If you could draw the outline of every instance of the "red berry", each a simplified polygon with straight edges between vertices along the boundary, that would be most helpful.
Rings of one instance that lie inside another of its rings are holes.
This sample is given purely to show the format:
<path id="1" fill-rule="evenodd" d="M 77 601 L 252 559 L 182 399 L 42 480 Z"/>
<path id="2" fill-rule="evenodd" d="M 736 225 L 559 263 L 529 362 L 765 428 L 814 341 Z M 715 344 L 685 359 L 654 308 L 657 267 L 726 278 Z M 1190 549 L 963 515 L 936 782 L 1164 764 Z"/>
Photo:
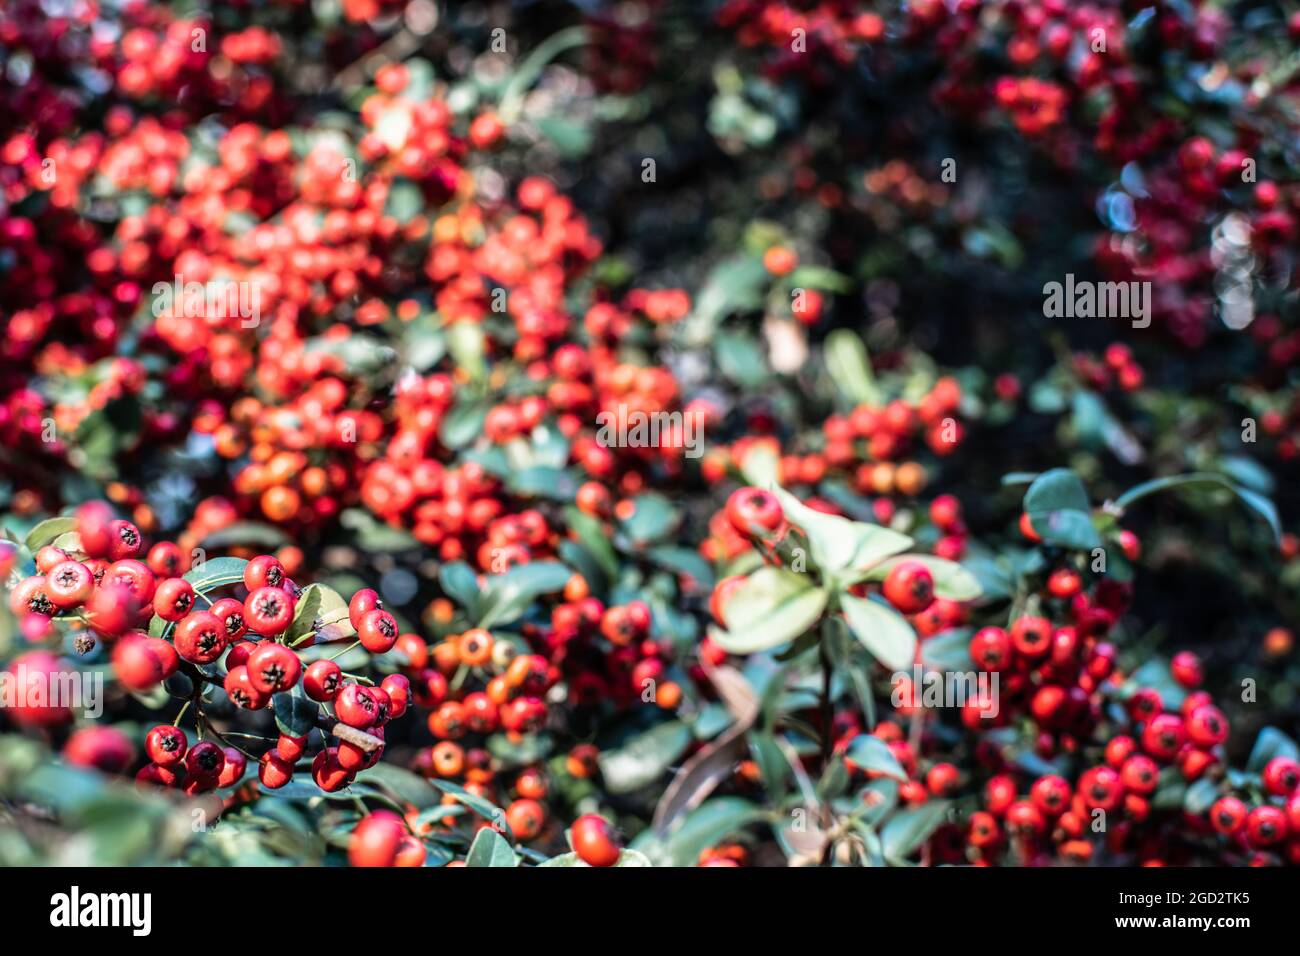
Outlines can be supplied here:
<path id="1" fill-rule="evenodd" d="M 337 697 L 342 686 L 342 671 L 337 663 L 327 660 L 316 660 L 307 667 L 304 678 L 304 690 L 308 697 L 317 701 L 324 702 L 333 700 Z"/>
<path id="2" fill-rule="evenodd" d="M 180 728 L 169 725 L 159 725 L 150 730 L 145 739 L 145 754 L 154 764 L 164 767 L 175 766 L 183 760 L 188 748 L 187 736 Z"/>
<path id="3" fill-rule="evenodd" d="M 934 600 L 934 580 L 929 568 L 917 561 L 906 560 L 898 563 L 891 568 L 882 585 L 882 592 L 887 600 L 902 613 L 907 614 L 919 613 L 927 608 Z"/>
<path id="4" fill-rule="evenodd" d="M 224 652 L 228 644 L 227 630 L 222 621 L 209 611 L 201 610 L 191 613 L 177 624 L 173 636 L 175 648 L 182 658 L 193 663 L 206 664 L 216 661 Z"/>
<path id="5" fill-rule="evenodd" d="M 266 694 L 273 694 L 289 690 L 297 684 L 302 671 L 301 662 L 296 653 L 285 646 L 268 641 L 262 643 L 250 655 L 246 666 L 249 679 L 254 687 Z"/>
<path id="6" fill-rule="evenodd" d="M 612 866 L 619 860 L 621 853 L 621 844 L 609 823 L 602 817 L 596 814 L 585 814 L 574 821 L 570 834 L 573 849 L 582 861 L 591 866 L 602 867 Z"/>

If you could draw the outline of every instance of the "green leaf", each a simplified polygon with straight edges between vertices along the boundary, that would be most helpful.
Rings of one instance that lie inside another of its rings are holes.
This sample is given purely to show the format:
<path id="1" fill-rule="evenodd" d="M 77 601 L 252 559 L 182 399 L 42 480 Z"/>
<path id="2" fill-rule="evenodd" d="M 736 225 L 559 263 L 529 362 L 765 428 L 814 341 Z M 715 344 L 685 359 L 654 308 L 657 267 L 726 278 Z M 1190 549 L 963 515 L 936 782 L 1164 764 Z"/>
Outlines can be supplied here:
<path id="1" fill-rule="evenodd" d="M 626 848 L 621 851 L 619 858 L 612 866 L 617 867 L 649 867 L 654 866 L 645 855 L 638 851 Z M 575 852 L 569 852 L 552 858 L 540 864 L 541 867 L 590 867 Z"/>
<path id="2" fill-rule="evenodd" d="M 207 560 L 184 575 L 184 579 L 189 582 L 197 593 L 205 594 L 218 588 L 238 582 L 242 582 L 244 568 L 247 563 L 246 559 L 224 556 Z"/>
<path id="3" fill-rule="evenodd" d="M 797 638 L 815 624 L 826 607 L 827 595 L 826 590 L 814 586 L 809 578 L 786 569 L 765 566 L 752 574 L 730 599 L 726 605 L 727 631 L 715 631 L 715 640 L 730 653 L 747 654 L 769 649 Z"/>
<path id="4" fill-rule="evenodd" d="M 27 534 L 24 544 L 33 555 L 41 548 L 53 542 L 62 535 L 77 530 L 77 519 L 73 516 L 49 518 L 40 522 Z"/>
<path id="5" fill-rule="evenodd" d="M 617 794 L 632 792 L 656 781 L 684 754 L 694 740 L 690 727 L 678 720 L 671 720 L 659 724 L 633 737 L 618 748 L 605 750 L 600 753 L 598 760 L 606 787 L 610 793 Z"/>
<path id="6" fill-rule="evenodd" d="M 490 405 L 484 401 L 471 399 L 467 401 L 458 401 L 443 419 L 439 428 L 439 440 L 447 447 L 454 450 L 464 448 L 473 442 L 483 432 L 483 424 Z"/>
<path id="7" fill-rule="evenodd" d="M 652 829 L 644 830 L 632 843 L 632 848 L 643 853 L 656 865 L 684 867 L 697 864 L 701 851 L 717 844 L 743 827 L 765 817 L 764 811 L 753 803 L 740 797 L 724 796 L 709 800 L 691 812 L 665 837 L 656 837 Z"/>
<path id="8" fill-rule="evenodd" d="M 460 785 L 448 780 L 434 778 L 427 782 L 444 793 L 452 795 L 478 815 L 498 826 L 507 826 L 504 811 L 491 802 L 468 791 Z M 402 769 L 386 763 L 380 763 L 366 773 L 371 773 L 382 768 Z M 409 771 L 403 772 L 412 775 Z"/>
<path id="9" fill-rule="evenodd" d="M 901 781 L 906 781 L 907 775 L 888 745 L 882 740 L 871 735 L 861 734 L 854 738 L 849 744 L 846 755 L 853 763 L 864 769 Z"/>
<path id="10" fill-rule="evenodd" d="M 981 596 L 982 588 L 976 576 L 956 562 L 930 555 L 916 554 L 904 554 L 888 560 L 873 568 L 866 580 L 883 580 L 894 566 L 905 561 L 915 561 L 929 569 L 934 580 L 934 592 L 936 596 L 955 601 L 971 601 Z"/>
<path id="11" fill-rule="evenodd" d="M 1278 541 L 1281 537 L 1281 527 L 1275 506 L 1268 498 L 1257 492 L 1242 487 L 1221 474 L 1205 472 L 1197 472 L 1154 479 L 1134 486 L 1115 500 L 1114 505 L 1121 510 L 1125 510 L 1138 500 L 1155 493 L 1166 490 L 1203 489 L 1226 489 L 1234 494 L 1268 523 Z"/>
<path id="12" fill-rule="evenodd" d="M 779 457 L 775 449 L 765 444 L 759 444 L 746 452 L 741 468 L 742 475 L 749 485 L 760 488 L 768 488 L 777 485 L 779 481 Z"/>
<path id="13" fill-rule="evenodd" d="M 1187 788 L 1184 798 L 1183 807 L 1186 812 L 1195 816 L 1199 816 L 1205 814 L 1218 798 L 1218 788 L 1215 782 L 1206 777 L 1197 781 Z"/>
<path id="14" fill-rule="evenodd" d="M 883 404 L 883 397 L 877 387 L 867 351 L 861 339 L 854 333 L 846 329 L 840 329 L 832 332 L 827 336 L 824 347 L 825 360 L 829 374 L 840 392 L 852 403 L 878 406 Z"/>
<path id="15" fill-rule="evenodd" d="M 848 292 L 852 287 L 852 282 L 847 276 L 825 267 L 814 265 L 800 265 L 788 276 L 791 288 L 809 288 L 841 294 Z"/>
<path id="16" fill-rule="evenodd" d="M 858 640 L 877 660 L 890 669 L 901 670 L 909 668 L 914 662 L 917 640 L 915 632 L 911 626 L 899 613 L 879 602 L 855 597 L 843 591 L 839 596 L 840 605 L 844 611 L 850 629 Z"/>
<path id="17" fill-rule="evenodd" d="M 621 522 L 621 528 L 631 541 L 637 544 L 647 544 L 660 540 L 670 534 L 677 525 L 680 519 L 678 511 L 665 496 L 650 491 L 632 499 L 633 510 L 629 518 Z"/>
<path id="18" fill-rule="evenodd" d="M 537 561 L 515 567 L 502 574 L 488 576 L 486 588 L 482 598 L 482 610 L 478 623 L 478 627 L 489 628 L 501 624 L 508 624 L 518 619 L 539 596 L 562 590 L 573 572 L 566 566 L 556 561 Z"/>
<path id="19" fill-rule="evenodd" d="M 1101 539 L 1088 512 L 1069 510 L 1030 513 L 1030 525 L 1045 543 L 1077 550 L 1092 550 L 1101 546 Z"/>
<path id="20" fill-rule="evenodd" d="M 306 737 L 315 725 L 315 720 L 319 712 L 319 704 L 305 697 L 301 682 L 287 692 L 275 694 L 272 699 L 273 710 L 276 725 L 281 734 L 292 737 Z"/>
<path id="21" fill-rule="evenodd" d="M 600 520 L 579 510 L 575 507 L 569 507 L 564 510 L 565 524 L 598 563 L 608 579 L 613 580 L 619 575 L 619 560 Z"/>
<path id="22" fill-rule="evenodd" d="M 477 832 L 466 858 L 466 867 L 514 867 L 518 865 L 518 857 L 509 843 L 493 827 L 484 827 Z"/>
<path id="23" fill-rule="evenodd" d="M 923 844 L 945 819 L 949 804 L 945 801 L 931 801 L 913 809 L 899 811 L 892 816 L 880 831 L 883 852 L 888 861 L 903 861 Z"/>
<path id="24" fill-rule="evenodd" d="M 418 215 L 425 202 L 418 186 L 409 180 L 399 177 L 393 183 L 389 190 L 385 205 L 385 214 L 391 216 L 400 224 L 405 224 Z"/>
<path id="25" fill-rule="evenodd" d="M 318 632 L 321 637 L 336 639 L 348 636 L 354 632 L 349 619 L 348 603 L 336 591 L 324 585 L 313 583 L 304 589 L 295 606 L 294 615 L 285 637 L 285 642 L 291 645 L 303 637 Z"/>
<path id="26" fill-rule="evenodd" d="M 710 338 L 719 319 L 731 313 L 756 310 L 762 306 L 762 294 L 770 276 L 759 259 L 747 256 L 727 260 L 714 267 L 696 300 L 694 314 L 691 321 L 699 336 Z"/>
<path id="27" fill-rule="evenodd" d="M 1024 497 L 1023 510 L 1030 513 L 1070 510 L 1090 512 L 1091 506 L 1086 489 L 1078 475 L 1069 469 L 1057 468 L 1041 474 L 1032 482 Z"/>
<path id="28" fill-rule="evenodd" d="M 739 332 L 718 331 L 714 340 L 714 353 L 718 368 L 727 379 L 741 386 L 756 387 L 768 379 L 770 375 L 764 351 L 751 335 Z"/>
<path id="29" fill-rule="evenodd" d="M 823 571 L 832 572 L 848 569 L 864 570 L 893 555 L 905 550 L 914 543 L 910 537 L 883 527 L 823 513 L 802 504 L 797 498 L 780 487 L 773 489 L 781 504 L 786 518 L 801 529 L 808 538 L 812 558 Z"/>
<path id="30" fill-rule="evenodd" d="M 439 584 L 444 593 L 469 613 L 471 617 L 477 616 L 477 605 L 480 598 L 480 590 L 476 574 L 464 560 L 444 564 L 438 569 Z"/>

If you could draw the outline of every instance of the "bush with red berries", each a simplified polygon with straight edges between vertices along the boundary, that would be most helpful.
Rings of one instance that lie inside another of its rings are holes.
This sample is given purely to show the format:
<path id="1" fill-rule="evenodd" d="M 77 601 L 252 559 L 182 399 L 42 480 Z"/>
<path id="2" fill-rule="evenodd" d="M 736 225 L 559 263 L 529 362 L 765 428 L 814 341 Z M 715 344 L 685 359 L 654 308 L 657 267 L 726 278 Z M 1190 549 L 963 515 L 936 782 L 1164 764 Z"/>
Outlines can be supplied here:
<path id="1" fill-rule="evenodd" d="M 1300 100 L 1291 9 L 980 0 L 870 5 L 827 0 L 500 7 L 413 0 L 112 7 L 17 0 L 0 10 L 0 314 L 0 575 L 0 826 L 0 862 L 556 866 L 1300 864 L 1300 777 L 1296 656 L 1300 310 L 1295 255 L 1300 179 L 1289 142 Z M 1076 283 L 1148 285 L 1141 315 L 1060 314 L 1047 289 Z"/>

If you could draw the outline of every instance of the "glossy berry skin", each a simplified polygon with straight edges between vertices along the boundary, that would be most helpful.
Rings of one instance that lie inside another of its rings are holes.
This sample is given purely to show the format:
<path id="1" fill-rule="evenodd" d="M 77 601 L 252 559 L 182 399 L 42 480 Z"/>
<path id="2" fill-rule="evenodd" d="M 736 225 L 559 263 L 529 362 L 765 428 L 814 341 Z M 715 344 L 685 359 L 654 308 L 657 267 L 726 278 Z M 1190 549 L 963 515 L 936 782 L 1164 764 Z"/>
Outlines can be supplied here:
<path id="1" fill-rule="evenodd" d="M 545 811 L 541 804 L 535 800 L 524 798 L 512 802 L 506 811 L 506 821 L 515 837 L 522 841 L 534 840 L 540 833 L 545 821 Z"/>
<path id="2" fill-rule="evenodd" d="M 1010 636 L 1002 628 L 991 626 L 980 629 L 971 639 L 969 650 L 973 663 L 982 670 L 988 672 L 996 672 L 1006 670 L 1013 660 L 1013 650 Z"/>
<path id="3" fill-rule="evenodd" d="M 312 775 L 316 785 L 326 792 L 335 792 L 348 784 L 351 776 L 338 762 L 337 748 L 328 748 L 317 754 L 312 763 Z"/>
<path id="4" fill-rule="evenodd" d="M 112 657 L 115 672 L 120 681 L 131 689 L 137 691 L 145 691 L 162 682 L 175 673 L 179 666 L 179 657 L 172 645 L 163 640 L 137 633 L 132 635 L 123 635 L 114 647 Z"/>
<path id="5" fill-rule="evenodd" d="M 250 655 L 246 666 L 250 682 L 256 688 L 266 694 L 273 694 L 289 690 L 297 684 L 302 672 L 301 662 L 297 654 L 286 646 L 268 641 L 258 646 Z"/>
<path id="6" fill-rule="evenodd" d="M 185 615 L 189 614 L 195 603 L 195 593 L 191 584 L 182 578 L 168 578 L 159 584 L 153 597 L 153 609 L 155 614 L 164 620 L 172 622 L 181 620 Z"/>
<path id="7" fill-rule="evenodd" d="M 602 817 L 596 814 L 585 814 L 573 822 L 570 837 L 573 848 L 581 860 L 591 866 L 600 867 L 612 866 L 618 861 L 621 851 L 621 846 L 610 824 Z"/>
<path id="8" fill-rule="evenodd" d="M 93 576 L 88 568 L 79 561 L 63 560 L 54 565 L 46 575 L 44 583 L 44 592 L 51 604 L 58 609 L 68 609 L 81 606 L 91 596 L 94 586 Z"/>
<path id="9" fill-rule="evenodd" d="M 170 767 L 178 765 L 184 760 L 188 747 L 188 742 L 185 732 L 179 728 L 169 725 L 159 725 L 150 730 L 145 739 L 145 754 L 155 764 L 162 767 Z"/>
<path id="10" fill-rule="evenodd" d="M 1211 748 L 1223 742 L 1228 737 L 1229 729 L 1227 720 L 1218 708 L 1209 704 L 1202 704 L 1194 709 L 1187 718 L 1186 728 L 1188 739 L 1198 747 Z"/>
<path id="11" fill-rule="evenodd" d="M 335 712 L 339 720 L 348 725 L 361 729 L 369 728 L 378 717 L 378 707 L 374 697 L 367 688 L 357 684 L 347 684 L 339 693 L 335 701 Z"/>
<path id="12" fill-rule="evenodd" d="M 363 615 L 357 628 L 357 637 L 365 648 L 372 653 L 377 654 L 387 653 L 395 644 L 399 635 L 398 625 L 392 615 L 382 609 L 374 608 Z"/>
<path id="13" fill-rule="evenodd" d="M 349 864 L 355 867 L 387 867 L 395 865 L 398 853 L 407 834 L 403 821 L 396 814 L 381 810 L 373 813 L 360 821 L 353 832 L 349 842 L 348 854 Z"/>
<path id="14" fill-rule="evenodd" d="M 285 579 L 285 571 L 283 566 L 275 557 L 268 555 L 261 555 L 254 558 L 245 565 L 243 575 L 243 581 L 246 588 L 251 592 L 263 587 L 281 587 Z"/>
<path id="15" fill-rule="evenodd" d="M 244 606 L 243 602 L 233 598 L 222 598 L 214 603 L 207 610 L 222 622 L 226 630 L 228 641 L 233 642 L 243 637 L 247 630 Z"/>
<path id="16" fill-rule="evenodd" d="M 349 620 L 353 627 L 359 630 L 360 624 L 366 614 L 375 609 L 383 610 L 383 604 L 377 592 L 372 589 L 367 588 L 359 590 L 355 593 L 349 603 Z"/>
<path id="17" fill-rule="evenodd" d="M 1244 825 L 1248 812 L 1246 805 L 1238 798 L 1230 796 L 1224 796 L 1214 803 L 1209 812 L 1209 817 L 1211 824 L 1218 833 L 1228 835 L 1235 833 Z"/>
<path id="18" fill-rule="evenodd" d="M 784 516 L 781 506 L 775 495 L 768 491 L 752 487 L 744 487 L 732 492 L 725 505 L 725 514 L 737 532 L 747 537 L 758 537 L 776 530 L 780 526 Z"/>
<path id="19" fill-rule="evenodd" d="M 308 697 L 319 702 L 327 702 L 335 699 L 342 688 L 342 670 L 336 662 L 325 660 L 317 660 L 308 665 L 303 680 L 304 690 Z"/>
<path id="20" fill-rule="evenodd" d="M 1158 760 L 1168 761 L 1173 759 L 1181 748 L 1186 737 L 1184 722 L 1181 717 L 1171 714 L 1161 714 L 1149 721 L 1144 729 L 1141 740 L 1143 749 Z"/>
<path id="21" fill-rule="evenodd" d="M 185 758 L 185 766 L 188 774 L 194 777 L 216 780 L 220 775 L 225 765 L 225 755 L 221 747 L 209 741 L 202 741 L 189 748 Z"/>
<path id="22" fill-rule="evenodd" d="M 1050 648 L 1052 630 L 1050 622 L 1046 618 L 1031 616 L 1022 616 L 1013 623 L 1010 632 L 1011 641 L 1017 654 L 1032 660 L 1036 660 L 1046 655 Z"/>
<path id="23" fill-rule="evenodd" d="M 410 681 L 406 676 L 399 674 L 392 674 L 384 678 L 379 687 L 389 696 L 389 719 L 397 719 L 404 715 L 409 706 L 410 696 Z"/>
<path id="24" fill-rule="evenodd" d="M 229 640 L 226 627 L 220 619 L 209 611 L 201 610 L 190 613 L 176 625 L 173 634 L 174 646 L 181 657 L 190 663 L 207 664 L 216 661 L 225 652 Z"/>
<path id="25" fill-rule="evenodd" d="M 249 630 L 267 637 L 275 637 L 284 632 L 292 621 L 293 611 L 292 601 L 287 592 L 279 588 L 269 587 L 262 587 L 250 592 L 244 603 L 245 611 L 245 622 Z"/>
<path id="26" fill-rule="evenodd" d="M 1251 847 L 1266 848 L 1279 843 L 1286 839 L 1289 829 L 1287 818 L 1283 811 L 1274 805 L 1257 806 L 1248 813 L 1246 820 L 1246 838 Z"/>
<path id="27" fill-rule="evenodd" d="M 282 758 L 274 751 L 270 751 L 262 756 L 259 765 L 259 779 L 263 786 L 272 790 L 281 788 L 291 781 L 293 774 L 293 763 Z"/>
<path id="28" fill-rule="evenodd" d="M 224 747 L 223 751 L 225 762 L 217 781 L 217 787 L 224 788 L 233 786 L 241 781 L 247 768 L 247 758 L 242 752 L 233 747 Z"/>
<path id="29" fill-rule="evenodd" d="M 905 614 L 919 613 L 927 608 L 934 600 L 934 583 L 933 576 L 928 567 L 918 561 L 902 561 L 890 569 L 882 585 L 882 592 L 885 597 L 896 609 Z"/>
<path id="30" fill-rule="evenodd" d="M 246 665 L 241 665 L 228 670 L 223 682 L 224 689 L 232 702 L 237 706 L 244 709 L 255 710 L 264 708 L 270 701 L 269 695 L 253 685 Z"/>
<path id="31" fill-rule="evenodd" d="M 1265 766 L 1261 775 L 1261 781 L 1265 790 L 1271 795 L 1287 797 L 1293 794 L 1300 785 L 1300 763 L 1289 757 L 1279 756 L 1271 759 Z"/>

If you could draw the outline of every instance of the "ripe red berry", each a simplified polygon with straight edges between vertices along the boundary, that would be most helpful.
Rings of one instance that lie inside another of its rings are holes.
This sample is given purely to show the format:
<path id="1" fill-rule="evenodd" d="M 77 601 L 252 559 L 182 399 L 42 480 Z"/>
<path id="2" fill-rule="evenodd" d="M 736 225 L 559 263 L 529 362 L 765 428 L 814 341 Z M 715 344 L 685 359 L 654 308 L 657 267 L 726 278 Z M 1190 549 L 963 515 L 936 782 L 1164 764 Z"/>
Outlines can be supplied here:
<path id="1" fill-rule="evenodd" d="M 1261 775 L 1261 781 L 1264 788 L 1270 795 L 1287 797 L 1294 793 L 1300 785 L 1300 763 L 1290 757 L 1278 756 L 1268 761 Z"/>
<path id="2" fill-rule="evenodd" d="M 748 486 L 735 490 L 727 500 L 725 507 L 726 516 L 736 530 L 745 537 L 758 537 L 776 530 L 780 525 L 784 516 L 781 506 L 775 495 L 768 491 Z"/>
<path id="3" fill-rule="evenodd" d="M 173 636 L 174 643 L 177 653 L 184 659 L 193 663 L 206 664 L 216 661 L 224 652 L 228 644 L 227 630 L 222 621 L 209 611 L 202 610 L 192 612 L 177 624 Z"/>
<path id="4" fill-rule="evenodd" d="M 180 728 L 169 725 L 159 725 L 150 730 L 145 739 L 145 754 L 154 764 L 164 767 L 175 766 L 183 760 L 188 748 L 187 736 Z"/>
<path id="5" fill-rule="evenodd" d="M 369 689 L 358 684 L 348 684 L 342 688 L 335 700 L 335 712 L 339 720 L 348 725 L 362 729 L 369 727 L 374 723 L 378 715 L 378 708 L 374 698 Z"/>
<path id="6" fill-rule="evenodd" d="M 1285 840 L 1289 832 L 1288 822 L 1283 810 L 1271 805 L 1263 805 L 1251 810 L 1246 819 L 1246 837 L 1251 846 L 1257 848 L 1267 848 Z"/>
<path id="7" fill-rule="evenodd" d="M 283 566 L 274 556 L 262 555 L 254 558 L 245 565 L 243 573 L 243 581 L 246 588 L 251 592 L 263 587 L 272 587 L 279 588 L 283 585 L 285 578 L 285 571 Z"/>
<path id="8" fill-rule="evenodd" d="M 379 810 L 364 818 L 358 823 L 351 836 L 348 847 L 349 864 L 356 867 L 386 867 L 393 866 L 406 833 L 406 828 L 401 818 L 392 812 Z"/>
<path id="9" fill-rule="evenodd" d="M 225 765 L 225 755 L 221 747 L 209 741 L 202 741 L 189 748 L 185 758 L 185 765 L 188 774 L 195 777 L 214 780 L 219 777 Z"/>
<path id="10" fill-rule="evenodd" d="M 1214 803 L 1209 812 L 1210 823 L 1219 834 L 1229 835 L 1236 832 L 1244 824 L 1248 811 L 1246 805 L 1236 797 L 1224 796 Z"/>
<path id="11" fill-rule="evenodd" d="M 368 612 L 377 609 L 383 609 L 383 604 L 375 590 L 367 588 L 356 592 L 349 603 L 349 619 L 354 629 L 358 629 L 362 620 Z"/>
<path id="12" fill-rule="evenodd" d="M 247 631 L 244 606 L 243 602 L 233 598 L 223 598 L 212 604 L 208 611 L 220 620 L 224 625 L 229 641 L 233 642 L 244 636 Z"/>
<path id="13" fill-rule="evenodd" d="M 280 588 L 265 586 L 251 592 L 244 602 L 245 612 L 245 622 L 250 630 L 267 637 L 275 637 L 284 632 L 292 621 L 293 607 L 289 594 Z"/>
<path id="14" fill-rule="evenodd" d="M 337 757 L 337 749 L 333 747 L 320 751 L 314 759 L 312 765 L 312 776 L 318 787 L 326 792 L 335 792 L 345 786 L 350 781 L 351 776 L 339 763 Z"/>
<path id="15" fill-rule="evenodd" d="M 887 575 L 882 586 L 882 592 L 887 600 L 902 613 L 907 614 L 919 613 L 927 608 L 934 600 L 934 578 L 928 567 L 918 561 L 904 560 L 893 566 Z"/>
<path id="16" fill-rule="evenodd" d="M 621 853 L 621 844 L 609 823 L 597 814 L 585 814 L 574 821 L 570 833 L 573 848 L 581 860 L 591 866 L 602 867 L 612 866 L 619 860 Z"/>
<path id="17" fill-rule="evenodd" d="M 262 643 L 249 656 L 246 666 L 249 680 L 254 687 L 266 694 L 273 694 L 289 690 L 297 684 L 302 671 L 301 662 L 296 653 L 286 646 L 268 641 Z"/>
<path id="18" fill-rule="evenodd" d="M 969 648 L 970 657 L 978 669 L 989 672 L 995 672 L 1008 669 L 1012 661 L 1013 653 L 1011 640 L 1006 631 L 999 627 L 991 626 L 980 629 L 972 638 Z"/>
<path id="19" fill-rule="evenodd" d="M 274 751 L 269 751 L 262 756 L 259 766 L 259 780 L 265 788 L 272 790 L 281 788 L 291 781 L 293 773 L 293 763 L 282 758 Z"/>
<path id="20" fill-rule="evenodd" d="M 1228 737 L 1229 727 L 1226 718 L 1218 708 L 1209 704 L 1202 704 L 1193 710 L 1187 720 L 1186 728 L 1189 740 L 1198 747 L 1211 748 L 1223 742 Z"/>
<path id="21" fill-rule="evenodd" d="M 1052 631 L 1050 622 L 1045 618 L 1033 616 L 1022 616 L 1013 623 L 1010 633 L 1012 643 L 1017 653 L 1033 660 L 1040 658 L 1046 654 L 1050 648 Z"/>
<path id="22" fill-rule="evenodd" d="M 397 641 L 399 630 L 396 621 L 388 612 L 378 608 L 374 608 L 363 615 L 357 627 L 357 637 L 368 651 L 375 654 L 383 654 L 390 650 Z"/>
<path id="23" fill-rule="evenodd" d="M 311 663 L 306 669 L 304 679 L 304 691 L 310 699 L 322 702 L 334 700 L 342 687 L 342 671 L 337 663 L 327 660 L 318 660 Z"/>
<path id="24" fill-rule="evenodd" d="M 252 684 L 246 665 L 240 665 L 228 670 L 223 683 L 224 688 L 231 701 L 241 708 L 252 710 L 263 709 L 269 702 L 270 696 Z"/>
<path id="25" fill-rule="evenodd" d="M 54 608 L 69 609 L 81 606 L 91 596 L 94 586 L 94 579 L 89 569 L 79 561 L 71 560 L 63 560 L 54 565 L 45 576 L 43 591 Z"/>
<path id="26" fill-rule="evenodd" d="M 112 657 L 115 672 L 124 685 L 135 691 L 149 690 L 175 673 L 179 666 L 179 658 L 174 648 L 166 641 L 137 632 L 122 636 L 114 647 Z"/>

